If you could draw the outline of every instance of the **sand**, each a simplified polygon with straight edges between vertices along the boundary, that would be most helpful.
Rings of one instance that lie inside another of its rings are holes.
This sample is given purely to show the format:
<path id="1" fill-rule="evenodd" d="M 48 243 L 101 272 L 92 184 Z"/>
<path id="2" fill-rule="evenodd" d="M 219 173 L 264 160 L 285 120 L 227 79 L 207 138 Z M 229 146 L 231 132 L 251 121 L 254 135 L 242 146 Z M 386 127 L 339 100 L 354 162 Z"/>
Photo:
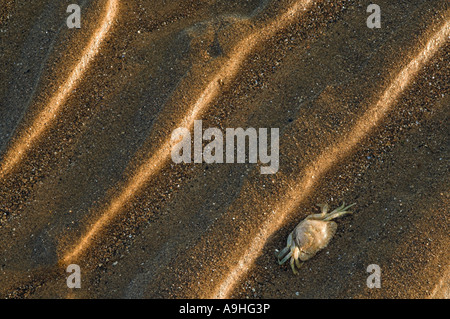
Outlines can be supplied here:
<path id="1" fill-rule="evenodd" d="M 450 292 L 449 139 L 449 8 L 446 0 L 376 1 L 382 10 L 382 28 L 369 29 L 366 25 L 368 1 L 249 0 L 207 1 L 125 1 L 110 0 L 82 1 L 82 28 L 67 29 L 66 3 L 37 0 L 30 4 L 12 0 L 0 9 L 1 78 L 0 97 L 0 297 L 13 298 L 448 298 Z M 276 174 L 262 175 L 259 164 L 174 164 L 170 156 L 172 130 L 182 126 L 191 128 L 194 120 L 203 120 L 203 128 L 280 128 L 280 168 Z M 279 266 L 273 252 L 284 247 L 288 234 L 307 214 L 320 212 L 316 204 L 327 202 L 333 209 L 343 203 L 356 203 L 353 214 L 337 220 L 338 231 L 328 246 L 304 264 L 296 277 L 288 265 Z M 66 268 L 70 263 L 81 266 L 82 289 L 68 289 Z M 381 269 L 381 288 L 367 288 L 368 266 L 376 263 Z"/>

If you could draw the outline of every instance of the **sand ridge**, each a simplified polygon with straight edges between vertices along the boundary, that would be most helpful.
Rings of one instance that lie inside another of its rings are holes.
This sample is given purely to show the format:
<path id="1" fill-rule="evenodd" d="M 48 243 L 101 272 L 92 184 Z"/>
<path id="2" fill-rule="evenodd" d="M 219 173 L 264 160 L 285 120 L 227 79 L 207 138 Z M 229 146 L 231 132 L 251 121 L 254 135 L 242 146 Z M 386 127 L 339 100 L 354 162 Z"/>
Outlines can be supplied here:
<path id="1" fill-rule="evenodd" d="M 398 5 L 385 0 L 379 3 L 386 12 L 381 30 L 369 30 L 365 25 L 365 3 L 347 0 L 332 2 L 296 1 L 219 1 L 200 4 L 195 1 L 120 2 L 108 0 L 87 8 L 92 16 L 101 17 L 88 34 L 82 52 L 62 75 L 55 69 L 45 71 L 48 83 L 67 76 L 29 126 L 12 137 L 0 136 L 11 145 L 2 155 L 0 200 L 1 296 L 23 298 L 67 298 L 124 297 L 133 298 L 332 297 L 422 297 L 441 298 L 446 297 L 448 253 L 446 201 L 448 181 L 445 165 L 447 159 L 445 109 L 448 104 L 448 68 L 444 67 L 448 59 L 449 15 L 445 1 L 420 1 Z M 170 161 L 170 132 L 181 125 L 190 129 L 197 118 L 211 127 L 277 127 L 281 128 L 280 170 L 275 176 L 260 176 L 258 165 L 176 165 Z M 338 232 L 330 247 L 308 263 L 297 278 L 275 262 L 271 251 L 285 241 L 284 235 L 321 200 L 337 206 L 342 200 L 357 202 L 357 214 L 340 221 Z M 377 261 L 385 272 L 382 290 L 369 291 L 364 287 L 365 265 Z M 83 290 L 69 290 L 65 285 L 65 266 L 77 262 L 83 270 Z M 14 62 L 17 49 L 32 37 L 9 47 L 4 61 L 21 72 Z M 17 27 L 17 13 L 13 12 L 8 23 Z M 46 0 L 34 5 L 44 9 Z M 7 84 L 0 92 L 11 90 Z M 15 106 L 4 104 L 1 110 Z"/>

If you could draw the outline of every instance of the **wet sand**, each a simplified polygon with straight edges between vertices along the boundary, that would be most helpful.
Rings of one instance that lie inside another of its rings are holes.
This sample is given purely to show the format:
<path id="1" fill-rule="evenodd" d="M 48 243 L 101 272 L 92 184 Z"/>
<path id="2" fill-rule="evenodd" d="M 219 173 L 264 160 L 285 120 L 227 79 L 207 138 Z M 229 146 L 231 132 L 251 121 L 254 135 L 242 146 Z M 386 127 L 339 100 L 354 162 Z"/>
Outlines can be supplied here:
<path id="1" fill-rule="evenodd" d="M 0 109 L 0 295 L 4 298 L 448 298 L 450 289 L 449 142 L 449 60 L 450 11 L 447 0 L 377 1 L 382 9 L 382 28 L 370 30 L 366 25 L 368 1 L 144 1 L 82 1 L 82 29 L 67 29 L 65 4 L 34 0 L 31 6 L 10 0 L 0 11 L 1 72 Z M 280 170 L 274 175 L 260 175 L 260 164 L 174 164 L 170 157 L 172 130 L 201 119 L 205 128 L 280 128 Z M 278 266 L 273 250 L 284 247 L 286 238 L 295 225 L 309 214 L 319 212 L 315 204 L 327 202 L 333 209 L 343 202 L 356 204 L 353 215 L 337 220 L 338 230 L 330 245 L 304 264 L 296 277 L 288 265 Z M 81 265 L 82 289 L 67 289 L 65 268 L 70 264 Z M 381 289 L 369 289 L 366 283 L 370 263 L 381 267 Z"/>

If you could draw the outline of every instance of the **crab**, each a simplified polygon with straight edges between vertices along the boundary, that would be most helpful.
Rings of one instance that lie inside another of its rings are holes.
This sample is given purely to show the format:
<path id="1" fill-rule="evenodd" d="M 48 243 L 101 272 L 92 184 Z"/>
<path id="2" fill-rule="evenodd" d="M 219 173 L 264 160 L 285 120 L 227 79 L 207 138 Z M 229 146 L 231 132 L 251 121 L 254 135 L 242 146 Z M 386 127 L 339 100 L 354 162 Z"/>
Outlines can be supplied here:
<path id="1" fill-rule="evenodd" d="M 290 265 L 294 274 L 298 274 L 296 267 L 299 269 L 303 263 L 313 257 L 319 251 L 326 247 L 336 232 L 337 224 L 331 220 L 353 212 L 347 210 L 356 204 L 355 203 L 348 206 L 343 205 L 328 213 L 329 208 L 328 204 L 322 204 L 316 205 L 321 208 L 321 214 L 311 214 L 298 224 L 290 234 L 287 239 L 287 246 L 280 251 L 275 250 L 279 265 L 283 265 L 290 257 Z"/>

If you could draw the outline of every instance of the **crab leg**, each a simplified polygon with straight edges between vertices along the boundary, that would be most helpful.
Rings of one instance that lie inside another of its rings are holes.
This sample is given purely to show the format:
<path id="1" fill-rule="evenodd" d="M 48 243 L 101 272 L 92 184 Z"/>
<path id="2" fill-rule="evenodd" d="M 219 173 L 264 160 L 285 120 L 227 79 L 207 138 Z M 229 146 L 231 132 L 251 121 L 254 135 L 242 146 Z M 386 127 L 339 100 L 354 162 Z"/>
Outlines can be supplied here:
<path id="1" fill-rule="evenodd" d="M 354 203 L 350 205 L 345 207 L 345 203 L 342 204 L 342 205 L 331 212 L 330 214 L 333 214 L 338 212 L 345 211 L 349 208 L 357 204 L 355 203 Z"/>
<path id="2" fill-rule="evenodd" d="M 295 265 L 296 265 L 298 269 L 303 265 L 303 262 L 301 262 L 297 259 L 295 259 Z"/>
<path id="3" fill-rule="evenodd" d="M 329 209 L 329 205 L 327 204 L 317 204 L 317 206 L 321 208 L 321 210 L 322 214 L 327 213 Z"/>
<path id="4" fill-rule="evenodd" d="M 285 255 L 292 246 L 293 242 L 292 235 L 292 231 L 287 238 L 287 243 L 286 247 L 281 250 L 281 251 L 276 250 L 275 253 L 276 257 L 277 257 L 279 262 L 280 262 L 280 258 Z"/>
<path id="5" fill-rule="evenodd" d="M 287 240 L 287 247 L 291 247 L 293 244 L 293 233 L 291 232 L 288 237 Z"/>
<path id="6" fill-rule="evenodd" d="M 279 265 L 281 265 L 285 263 L 292 255 L 292 251 L 290 251 L 280 262 L 280 260 L 278 261 Z"/>
<path id="7" fill-rule="evenodd" d="M 297 275 L 298 273 L 296 269 L 295 268 L 294 261 L 296 262 L 297 260 L 293 258 L 291 258 L 290 262 L 291 268 L 294 274 Z"/>
<path id="8" fill-rule="evenodd" d="M 317 206 L 321 208 L 321 213 L 319 214 L 312 214 L 306 217 L 306 219 L 310 219 L 323 220 L 327 215 L 327 211 L 328 213 L 329 208 L 328 204 L 318 204 Z"/>
<path id="9" fill-rule="evenodd" d="M 336 218 L 340 217 L 347 214 L 351 214 L 353 212 L 351 211 L 347 211 L 347 209 L 355 205 L 357 203 L 355 203 L 345 207 L 345 204 L 344 204 L 333 211 L 327 215 L 328 216 L 323 219 L 325 221 L 329 221 Z"/>
<path id="10" fill-rule="evenodd" d="M 288 252 L 290 247 L 288 246 L 287 246 L 280 251 L 276 250 L 275 253 L 276 257 L 279 259 L 283 256 Z"/>

